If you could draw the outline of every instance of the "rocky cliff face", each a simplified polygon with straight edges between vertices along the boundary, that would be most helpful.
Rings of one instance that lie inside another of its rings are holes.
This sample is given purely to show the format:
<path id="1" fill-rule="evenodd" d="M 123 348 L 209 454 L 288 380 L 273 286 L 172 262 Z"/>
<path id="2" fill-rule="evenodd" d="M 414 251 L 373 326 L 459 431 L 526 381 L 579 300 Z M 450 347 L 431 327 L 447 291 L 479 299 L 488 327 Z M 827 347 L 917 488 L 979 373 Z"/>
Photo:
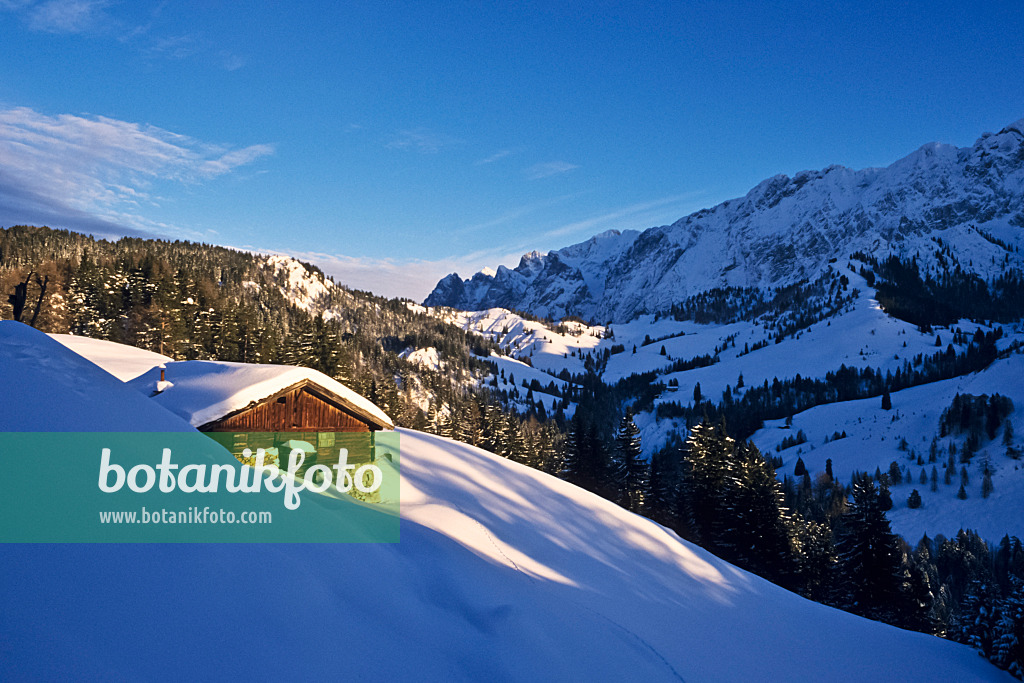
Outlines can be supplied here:
<path id="1" fill-rule="evenodd" d="M 719 286 L 774 287 L 817 276 L 833 258 L 842 258 L 857 250 L 878 256 L 894 253 L 917 256 L 923 268 L 946 266 L 936 245 L 943 246 L 961 266 L 986 277 L 1023 264 L 1017 247 L 1024 232 L 1024 123 L 1023 119 L 964 148 L 932 142 L 886 168 L 853 170 L 840 166 L 766 179 L 743 196 L 687 216 L 670 225 L 636 231 L 611 231 L 546 255 L 527 253 L 515 269 L 500 267 L 494 275 L 478 273 L 466 281 L 454 273 L 442 279 L 424 303 L 472 310 L 503 306 L 553 318 L 574 315 L 597 321 L 625 321 L 640 313 L 663 310 L 691 295 Z"/>

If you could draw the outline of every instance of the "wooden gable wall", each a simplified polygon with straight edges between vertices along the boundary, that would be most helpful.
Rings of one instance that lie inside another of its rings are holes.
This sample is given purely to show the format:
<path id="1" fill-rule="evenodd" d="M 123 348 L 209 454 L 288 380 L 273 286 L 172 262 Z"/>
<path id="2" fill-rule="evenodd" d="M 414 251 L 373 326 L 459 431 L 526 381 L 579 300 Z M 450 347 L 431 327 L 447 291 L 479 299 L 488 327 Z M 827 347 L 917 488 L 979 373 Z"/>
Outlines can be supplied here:
<path id="1" fill-rule="evenodd" d="M 370 432 L 370 425 L 353 414 L 319 396 L 308 386 L 301 386 L 265 400 L 242 411 L 200 427 L 200 431 L 219 432 L 315 432 L 321 431 L 340 432 Z"/>

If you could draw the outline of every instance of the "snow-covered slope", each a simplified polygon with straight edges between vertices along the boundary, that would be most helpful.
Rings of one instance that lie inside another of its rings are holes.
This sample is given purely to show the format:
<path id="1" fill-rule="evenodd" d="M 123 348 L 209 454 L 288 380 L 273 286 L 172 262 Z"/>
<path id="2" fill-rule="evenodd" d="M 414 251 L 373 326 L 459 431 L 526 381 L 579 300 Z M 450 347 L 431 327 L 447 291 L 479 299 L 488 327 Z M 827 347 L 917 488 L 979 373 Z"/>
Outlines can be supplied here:
<path id="1" fill-rule="evenodd" d="M 470 313 L 435 307 L 428 312 L 497 341 L 534 365 L 529 367 L 513 359 L 493 359 L 515 383 L 496 382 L 495 387 L 511 391 L 517 387 L 519 401 L 526 392 L 521 381 L 537 379 L 543 387 L 564 369 L 572 374 L 582 372 L 585 357 L 608 360 L 595 364 L 603 381 L 610 385 L 636 374 L 653 373 L 652 385 L 661 384 L 651 409 L 634 407 L 645 453 L 650 454 L 662 447 L 673 435 L 687 433 L 684 419 L 657 415 L 660 404 L 690 405 L 699 384 L 701 396 L 717 404 L 726 392 L 738 401 L 748 389 L 800 377 L 820 380 L 841 367 L 895 372 L 917 356 L 929 357 L 951 345 L 956 353 L 964 353 L 975 332 L 990 333 L 996 327 L 965 321 L 923 332 L 916 326 L 886 315 L 863 278 L 842 261 L 833 265 L 849 279 L 850 303 L 840 312 L 775 341 L 769 322 L 757 320 L 718 324 L 701 324 L 646 315 L 605 328 L 590 328 L 573 323 L 580 336 L 558 334 L 553 328 L 500 309 Z M 927 462 L 931 439 L 939 433 L 939 418 L 957 393 L 1010 396 L 1018 411 L 1010 416 L 1019 433 L 1019 408 L 1024 405 L 1024 356 L 1016 353 L 978 374 L 924 385 L 893 394 L 894 411 L 881 411 L 879 398 L 820 406 L 795 416 L 790 430 L 782 420 L 770 422 L 753 438 L 764 453 L 785 459 L 778 476 L 790 475 L 799 456 L 815 477 L 824 471 L 825 459 L 832 459 L 835 476 L 848 485 L 852 471 L 886 472 L 894 460 L 913 475 L 913 482 L 893 486 L 894 509 L 890 514 L 895 530 L 914 543 L 924 534 L 953 536 L 961 527 L 976 530 L 993 543 L 1007 533 L 1024 537 L 1024 521 L 1017 502 L 1024 493 L 1024 463 L 1007 458 L 1000 437 L 985 445 L 969 466 L 968 500 L 958 500 L 959 462 L 951 485 L 944 485 L 943 468 L 950 445 L 961 449 L 966 435 L 940 439 L 937 463 Z M 1003 335 L 997 346 L 1005 351 L 1024 342 L 1024 324 L 999 325 Z M 980 497 L 985 463 L 991 468 L 995 490 L 989 498 Z M 809 442 L 776 453 L 777 446 L 803 429 Z M 930 478 L 932 465 L 938 465 L 939 491 L 919 482 L 922 468 Z M 680 371 L 677 364 L 702 356 L 713 360 L 711 364 Z M 925 502 L 920 509 L 907 509 L 907 497 L 916 487 Z M 1013 444 L 1024 451 L 1024 435 L 1017 435 Z M 832 435 L 846 431 L 850 438 L 831 441 Z M 924 453 L 925 464 L 918 466 L 915 455 Z M 545 397 L 543 402 L 550 415 L 553 403 Z M 905 437 L 908 450 L 898 448 Z"/>
<path id="2" fill-rule="evenodd" d="M 877 467 L 884 473 L 894 461 L 907 473 L 901 483 L 890 486 L 894 507 L 889 513 L 893 529 L 914 544 L 925 534 L 952 537 L 961 529 L 971 529 L 993 544 L 1006 534 L 1024 538 L 1024 520 L 1019 503 L 1024 497 L 1024 461 L 1007 457 L 1001 429 L 994 440 L 984 439 L 970 463 L 961 463 L 959 455 L 967 435 L 957 434 L 939 437 L 940 416 L 957 394 L 986 395 L 1000 394 L 1011 399 L 1017 409 L 1009 418 L 1020 424 L 1020 407 L 1024 406 L 1024 355 L 1017 354 L 995 362 L 985 371 L 892 393 L 892 410 L 883 410 L 878 398 L 823 405 L 795 415 L 790 428 L 781 420 L 769 422 L 752 439 L 764 453 L 775 455 L 781 441 L 802 431 L 808 442 L 779 451 L 784 460 L 778 476 L 792 476 L 798 458 L 802 460 L 814 479 L 825 471 L 826 460 L 832 460 L 833 475 L 845 484 L 854 471 L 874 473 Z M 952 445 L 957 454 L 950 484 L 945 484 L 944 468 Z M 994 489 L 988 498 L 981 496 L 984 467 L 990 468 Z M 961 468 L 968 470 L 967 499 L 957 499 Z M 919 509 L 909 509 L 907 500 L 912 490 L 917 490 L 924 501 Z M 934 466 L 938 479 L 936 492 L 931 490 L 930 475 Z M 936 460 L 930 463 L 931 442 L 936 439 Z M 835 433 L 846 434 L 844 438 L 831 440 Z M 1021 440 L 1018 436 L 1013 442 L 1019 449 Z M 921 482 L 922 470 L 928 480 Z"/>
<path id="3" fill-rule="evenodd" d="M 924 267 L 934 260 L 932 237 L 941 236 L 964 267 L 988 278 L 1010 265 L 1019 269 L 1024 262 L 1017 248 L 1024 240 L 1024 123 L 1023 119 L 963 149 L 932 142 L 886 168 L 853 170 L 839 166 L 766 179 L 744 196 L 692 214 L 671 225 L 651 228 L 640 233 L 611 231 L 546 255 L 528 253 L 514 270 L 500 268 L 494 276 L 480 272 L 465 282 L 454 273 L 441 280 L 424 305 L 480 310 L 499 306 L 555 318 L 576 314 L 590 320 L 624 322 L 641 313 L 663 311 L 688 296 L 719 286 L 770 287 L 813 278 L 834 258 L 843 258 L 858 250 L 881 257 L 893 252 L 910 255 L 919 253 Z"/>
<path id="4" fill-rule="evenodd" d="M 0 320 L 0 427 L 0 431 L 124 432 L 141 431 L 176 432 L 193 430 L 189 424 L 125 384 L 121 380 L 47 335 L 19 322 Z"/>
<path id="5" fill-rule="evenodd" d="M 49 334 L 53 339 L 99 366 L 122 381 L 128 381 L 159 365 L 173 361 L 172 358 L 153 352 L 114 342 L 67 334 Z"/>
<path id="6" fill-rule="evenodd" d="M 529 358 L 532 365 L 537 369 L 556 373 L 566 368 L 571 374 L 583 373 L 584 369 L 583 355 L 595 351 L 604 335 L 604 328 L 588 326 L 579 322 L 565 321 L 557 330 L 543 323 L 527 319 L 508 310 L 497 308 L 475 312 L 468 312 L 445 308 L 425 309 L 430 315 L 465 330 L 487 338 L 505 347 L 511 356 L 518 358 Z"/>
<path id="7" fill-rule="evenodd" d="M 661 527 L 568 484 L 469 446 L 411 431 L 402 431 L 402 542 L 390 545 L 11 546 L 1 556 L 3 616 L 0 620 L 0 675 L 9 680 L 77 678 L 352 678 L 380 680 L 643 680 L 647 681 L 852 680 L 1010 680 L 968 647 L 861 619 L 803 599 L 730 566 Z"/>

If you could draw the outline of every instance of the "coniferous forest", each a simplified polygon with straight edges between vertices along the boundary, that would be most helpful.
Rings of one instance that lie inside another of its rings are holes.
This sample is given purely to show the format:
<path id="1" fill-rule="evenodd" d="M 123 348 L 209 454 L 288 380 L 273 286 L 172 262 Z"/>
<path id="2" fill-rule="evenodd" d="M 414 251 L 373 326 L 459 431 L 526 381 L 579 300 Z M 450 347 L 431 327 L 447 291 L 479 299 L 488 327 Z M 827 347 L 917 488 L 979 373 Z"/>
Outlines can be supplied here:
<path id="1" fill-rule="evenodd" d="M 923 538 L 912 548 L 891 531 L 885 512 L 892 506 L 889 487 L 902 470 L 855 475 L 850 482 L 835 481 L 829 469 L 812 480 L 806 469 L 796 480 L 777 481 L 773 462 L 747 440 L 767 419 L 778 419 L 823 403 L 875 396 L 983 368 L 995 359 L 998 332 L 964 339 L 960 354 L 951 345 L 910 360 L 895 374 L 841 367 L 819 380 L 795 378 L 749 388 L 734 402 L 728 392 L 717 402 L 696 392 L 691 404 L 660 403 L 658 417 L 683 417 L 691 430 L 645 460 L 631 410 L 648 409 L 657 391 L 652 376 L 637 375 L 608 387 L 595 371 L 608 357 L 587 358 L 587 373 L 567 379 L 557 411 L 498 389 L 493 366 L 480 358 L 501 350 L 496 344 L 429 316 L 403 302 L 328 284 L 314 291 L 294 289 L 293 270 L 281 260 L 205 244 L 126 238 L 108 242 L 66 231 L 21 226 L 0 230 L 0 286 L 7 295 L 0 304 L 3 319 L 18 319 L 42 330 L 112 340 L 173 357 L 310 366 L 338 379 L 382 407 L 398 424 L 461 440 L 570 481 L 664 525 L 728 561 L 802 595 L 866 617 L 968 643 L 1019 678 L 1024 672 L 1024 548 L 1018 538 L 1004 537 L 994 548 L 969 530 L 950 538 Z M 872 263 L 892 307 L 923 326 L 957 313 L 958 291 L 978 286 L 967 278 L 940 281 L 917 272 L 911 262 Z M 993 439 L 1013 407 L 1000 397 L 958 397 L 942 419 L 942 428 Z M 762 310 L 785 308 L 791 291 L 741 304 L 742 291 L 709 292 L 711 306 L 694 299 L 671 310 L 672 317 L 701 318 L 724 306 L 731 315 L 744 306 Z M 407 348 L 435 347 L 445 362 L 434 370 L 409 363 L 399 355 Z M 990 316 L 1016 315 L 1018 281 L 1005 281 Z M 845 284 L 836 277 L 813 284 L 810 289 L 842 308 Z M 941 292 L 951 311 L 928 309 L 929 293 Z M 312 281 L 329 281 L 315 266 L 301 265 Z M 693 359 L 693 368 L 713 364 L 714 356 Z M 534 391 L 558 389 L 527 386 L 528 400 Z M 570 420 L 563 409 L 575 406 Z"/>

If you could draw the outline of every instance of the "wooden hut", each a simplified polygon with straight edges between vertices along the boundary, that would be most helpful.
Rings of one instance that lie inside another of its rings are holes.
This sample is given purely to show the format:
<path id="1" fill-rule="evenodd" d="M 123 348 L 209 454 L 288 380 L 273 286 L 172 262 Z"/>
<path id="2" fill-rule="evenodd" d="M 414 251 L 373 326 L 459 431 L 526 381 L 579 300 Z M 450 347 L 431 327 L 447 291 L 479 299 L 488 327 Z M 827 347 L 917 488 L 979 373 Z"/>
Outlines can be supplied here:
<path id="1" fill-rule="evenodd" d="M 314 464 L 334 465 L 338 462 L 339 441 L 352 442 L 339 435 L 365 432 L 365 449 L 349 449 L 349 462 L 357 464 L 373 459 L 373 432 L 394 429 L 393 422 L 380 408 L 335 380 L 312 369 L 291 366 L 246 364 L 214 361 L 184 361 L 167 363 L 130 381 L 136 388 L 151 395 L 157 403 L 190 422 L 198 430 L 208 433 L 240 459 L 244 450 L 262 448 L 286 461 L 292 447 L 300 447 L 307 453 L 300 474 Z"/>

